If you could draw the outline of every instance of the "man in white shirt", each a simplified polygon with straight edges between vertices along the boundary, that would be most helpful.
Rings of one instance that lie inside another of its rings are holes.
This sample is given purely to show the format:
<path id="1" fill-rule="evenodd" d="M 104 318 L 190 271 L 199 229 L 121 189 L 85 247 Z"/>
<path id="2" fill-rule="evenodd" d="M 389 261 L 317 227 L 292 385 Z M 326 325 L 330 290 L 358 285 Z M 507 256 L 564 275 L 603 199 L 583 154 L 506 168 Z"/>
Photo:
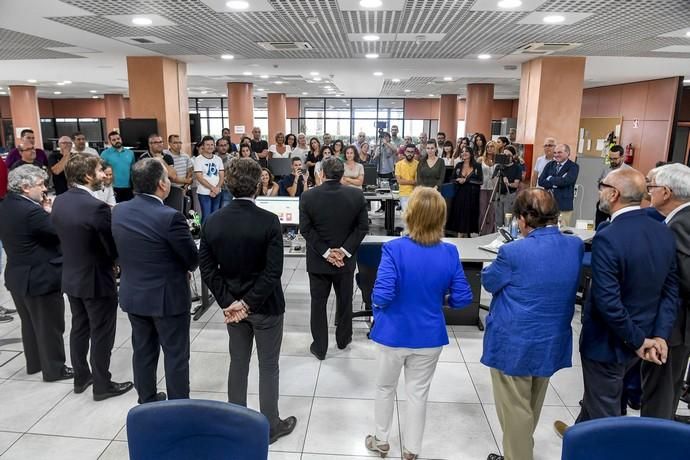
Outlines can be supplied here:
<path id="1" fill-rule="evenodd" d="M 79 132 L 75 132 L 72 136 L 72 140 L 74 145 L 73 148 L 72 153 L 84 153 L 96 155 L 98 156 L 98 152 L 94 149 L 86 145 L 87 141 L 86 142 L 86 137 L 83 133 Z"/>
<path id="2" fill-rule="evenodd" d="M 556 146 L 557 142 L 555 138 L 551 137 L 547 137 L 544 141 L 543 148 L 543 154 L 537 158 L 535 164 L 533 173 L 531 179 L 531 186 L 533 187 L 537 186 L 538 179 L 546 164 L 553 160 L 554 150 Z"/>
<path id="3" fill-rule="evenodd" d="M 206 218 L 221 207 L 222 199 L 222 187 L 224 183 L 224 166 L 222 161 L 218 156 L 214 154 L 215 142 L 212 136 L 205 136 L 199 149 L 200 155 L 194 158 L 194 172 L 198 184 L 197 193 L 201 209 L 202 219 L 202 224 Z"/>

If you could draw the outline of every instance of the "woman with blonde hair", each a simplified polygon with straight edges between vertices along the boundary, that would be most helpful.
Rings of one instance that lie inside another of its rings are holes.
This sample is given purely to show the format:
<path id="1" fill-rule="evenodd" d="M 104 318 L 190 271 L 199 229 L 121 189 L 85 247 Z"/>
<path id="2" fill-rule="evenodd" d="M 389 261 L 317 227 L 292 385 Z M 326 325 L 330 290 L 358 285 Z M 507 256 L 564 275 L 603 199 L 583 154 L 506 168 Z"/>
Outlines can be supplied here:
<path id="1" fill-rule="evenodd" d="M 496 185 L 496 178 L 493 177 L 495 168 L 495 157 L 497 145 L 494 141 L 488 141 L 486 145 L 485 153 L 478 157 L 478 161 L 481 165 L 483 176 L 483 182 L 480 189 L 479 206 L 479 231 L 480 235 L 484 235 L 496 232 L 494 204 L 491 201 L 491 197 Z"/>
<path id="2" fill-rule="evenodd" d="M 403 459 L 414 460 L 420 454 L 425 422 L 428 393 L 442 347 L 449 343 L 443 311 L 443 299 L 448 293 L 448 304 L 453 308 L 461 308 L 472 302 L 472 293 L 462 267 L 457 247 L 441 241 L 446 220 L 446 202 L 437 190 L 426 187 L 416 187 L 410 197 L 404 218 L 409 234 L 385 243 L 372 296 L 372 303 L 375 322 L 370 337 L 378 345 L 375 412 L 375 434 L 367 436 L 365 442 L 368 449 L 384 457 L 390 452 L 389 440 L 395 403 L 395 394 L 400 372 L 404 367 L 407 398 L 407 411 L 403 435 Z M 425 261 L 425 270 L 418 270 L 420 260 Z"/>

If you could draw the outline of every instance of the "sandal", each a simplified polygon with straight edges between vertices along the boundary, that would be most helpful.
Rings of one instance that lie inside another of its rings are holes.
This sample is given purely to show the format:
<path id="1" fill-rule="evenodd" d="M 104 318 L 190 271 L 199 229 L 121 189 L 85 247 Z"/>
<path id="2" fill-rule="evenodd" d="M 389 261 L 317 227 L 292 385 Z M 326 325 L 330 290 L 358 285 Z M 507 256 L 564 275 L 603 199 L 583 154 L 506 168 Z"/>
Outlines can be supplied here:
<path id="1" fill-rule="evenodd" d="M 416 460 L 418 457 L 418 455 L 410 452 L 406 449 L 403 449 L 403 460 Z"/>
<path id="2" fill-rule="evenodd" d="M 368 435 L 365 439 L 365 444 L 367 449 L 371 451 L 379 454 L 381 458 L 385 458 L 388 454 L 390 450 L 390 445 L 386 442 L 382 442 L 373 435 Z"/>

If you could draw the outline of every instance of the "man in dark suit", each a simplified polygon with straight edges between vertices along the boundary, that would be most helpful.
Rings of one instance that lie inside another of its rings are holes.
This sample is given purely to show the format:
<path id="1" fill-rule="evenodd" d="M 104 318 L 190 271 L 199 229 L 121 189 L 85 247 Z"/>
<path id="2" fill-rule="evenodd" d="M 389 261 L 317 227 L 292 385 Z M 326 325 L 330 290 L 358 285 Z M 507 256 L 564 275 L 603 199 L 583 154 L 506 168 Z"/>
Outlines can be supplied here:
<path id="1" fill-rule="evenodd" d="M 229 402 L 246 406 L 248 373 L 253 342 L 255 338 L 259 362 L 259 394 L 260 410 L 268 419 L 270 426 L 270 443 L 293 432 L 297 421 L 293 415 L 281 421 L 278 410 L 279 388 L 279 357 L 282 340 L 285 303 L 281 283 L 283 267 L 283 243 L 281 227 L 277 216 L 256 206 L 254 200 L 260 180 L 261 168 L 253 159 L 231 159 L 227 173 L 227 185 L 234 199 L 229 205 L 211 215 L 202 227 L 200 249 L 200 268 L 203 281 L 208 285 L 224 312 L 228 331 L 231 360 L 229 372 Z"/>
<path id="2" fill-rule="evenodd" d="M 569 159 L 570 153 L 570 147 L 566 144 L 558 144 L 555 149 L 554 154 L 554 159 L 547 164 L 539 177 L 538 185 L 547 190 L 551 191 L 556 199 L 560 210 L 560 221 L 563 225 L 572 226 L 572 222 L 574 205 L 574 189 L 579 173 L 579 165 Z"/>
<path id="3" fill-rule="evenodd" d="M 163 349 L 164 357 L 167 395 L 168 399 L 189 399 L 190 317 L 191 294 L 188 279 L 188 272 L 195 270 L 198 265 L 198 252 L 185 218 L 181 213 L 163 204 L 170 190 L 171 184 L 163 164 L 158 159 L 143 159 L 133 165 L 131 174 L 135 195 L 134 199 L 118 205 L 113 209 L 112 232 L 119 254 L 119 264 L 121 268 L 120 291 L 120 303 L 122 310 L 127 313 L 132 327 L 134 381 L 140 404 L 166 399 L 166 393 L 157 393 L 157 378 L 156 373 L 160 350 Z"/>
<path id="4" fill-rule="evenodd" d="M 575 423 L 600 418 L 621 415 L 621 397 L 625 372 L 641 358 L 659 365 L 666 359 L 659 343 L 670 338 L 678 307 L 678 280 L 676 270 L 676 253 L 673 235 L 666 225 L 649 218 L 639 205 L 646 194 L 645 177 L 634 169 L 620 170 L 610 172 L 600 184 L 599 201 L 603 211 L 611 214 L 611 223 L 598 231 L 593 239 L 592 260 L 592 289 L 583 310 L 580 344 L 584 382 L 584 396 L 581 411 Z M 559 421 L 555 426 L 557 432 L 562 435 L 568 426 Z"/>
<path id="5" fill-rule="evenodd" d="M 49 215 L 41 205 L 46 188 L 47 174 L 39 167 L 26 165 L 14 169 L 9 174 L 8 194 L 0 203 L 0 237 L 8 257 L 5 272 L 5 284 L 10 292 L 21 321 L 21 331 L 27 374 L 34 374 L 41 371 L 46 382 L 74 378 L 73 370 L 65 365 L 65 354 L 63 336 L 65 327 L 64 316 L 64 301 L 60 287 L 62 261 L 58 235 L 50 222 Z"/>
<path id="6" fill-rule="evenodd" d="M 51 218 L 61 241 L 64 258 L 62 277 L 62 289 L 68 296 L 72 313 L 72 328 L 70 334 L 70 352 L 75 374 L 74 381 L 74 393 L 83 393 L 93 382 L 93 398 L 97 401 L 120 395 L 132 389 L 132 382 L 112 382 L 109 369 L 116 328 L 117 296 L 114 268 L 117 255 L 111 231 L 111 211 L 108 205 L 93 195 L 99 189 L 105 176 L 100 158 L 90 154 L 74 154 L 65 166 L 65 174 L 68 182 L 72 187 L 55 199 Z M 90 359 L 90 368 L 87 359 L 91 342 Z"/>
<path id="7" fill-rule="evenodd" d="M 665 216 L 665 222 L 675 237 L 680 301 L 678 313 L 668 345 L 668 357 L 665 364 L 658 366 L 646 362 L 642 363 L 642 387 L 643 391 L 641 416 L 673 419 L 677 410 L 682 390 L 684 374 L 688 366 L 688 358 L 690 354 L 690 167 L 680 164 L 670 164 L 658 168 L 647 188 L 651 198 L 652 206 Z M 690 423 L 690 416 L 678 416 L 681 421 Z M 666 350 L 666 343 L 660 340 L 661 349 Z"/>
<path id="8" fill-rule="evenodd" d="M 324 360 L 328 347 L 328 329 L 326 305 L 332 285 L 336 295 L 336 342 L 339 349 L 345 349 L 352 339 L 352 304 L 354 271 L 356 267 L 356 252 L 361 242 L 368 231 L 368 218 L 365 197 L 360 189 L 341 185 L 340 181 L 344 172 L 343 162 L 334 157 L 322 161 L 323 184 L 304 193 L 300 200 L 300 230 L 307 243 L 307 271 L 309 275 L 311 299 L 311 330 L 313 341 L 309 350 L 320 360 Z"/>

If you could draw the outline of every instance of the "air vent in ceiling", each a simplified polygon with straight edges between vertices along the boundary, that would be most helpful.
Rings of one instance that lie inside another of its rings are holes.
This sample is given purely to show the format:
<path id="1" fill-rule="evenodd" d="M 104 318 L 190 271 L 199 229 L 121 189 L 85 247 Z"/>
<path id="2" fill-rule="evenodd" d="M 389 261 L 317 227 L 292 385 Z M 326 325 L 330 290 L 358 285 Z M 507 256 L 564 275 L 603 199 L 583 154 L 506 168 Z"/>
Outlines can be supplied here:
<path id="1" fill-rule="evenodd" d="M 577 47 L 581 45 L 581 43 L 531 43 L 519 48 L 511 54 L 540 55 L 545 55 L 567 51 Z"/>
<path id="2" fill-rule="evenodd" d="M 148 45 L 165 44 L 169 44 L 169 42 L 154 36 L 139 36 L 135 37 L 114 37 L 114 39 L 127 43 L 134 45 Z"/>
<path id="3" fill-rule="evenodd" d="M 313 48 L 311 44 L 307 42 L 258 42 L 257 44 L 264 49 L 270 51 L 303 51 L 312 50 Z"/>

